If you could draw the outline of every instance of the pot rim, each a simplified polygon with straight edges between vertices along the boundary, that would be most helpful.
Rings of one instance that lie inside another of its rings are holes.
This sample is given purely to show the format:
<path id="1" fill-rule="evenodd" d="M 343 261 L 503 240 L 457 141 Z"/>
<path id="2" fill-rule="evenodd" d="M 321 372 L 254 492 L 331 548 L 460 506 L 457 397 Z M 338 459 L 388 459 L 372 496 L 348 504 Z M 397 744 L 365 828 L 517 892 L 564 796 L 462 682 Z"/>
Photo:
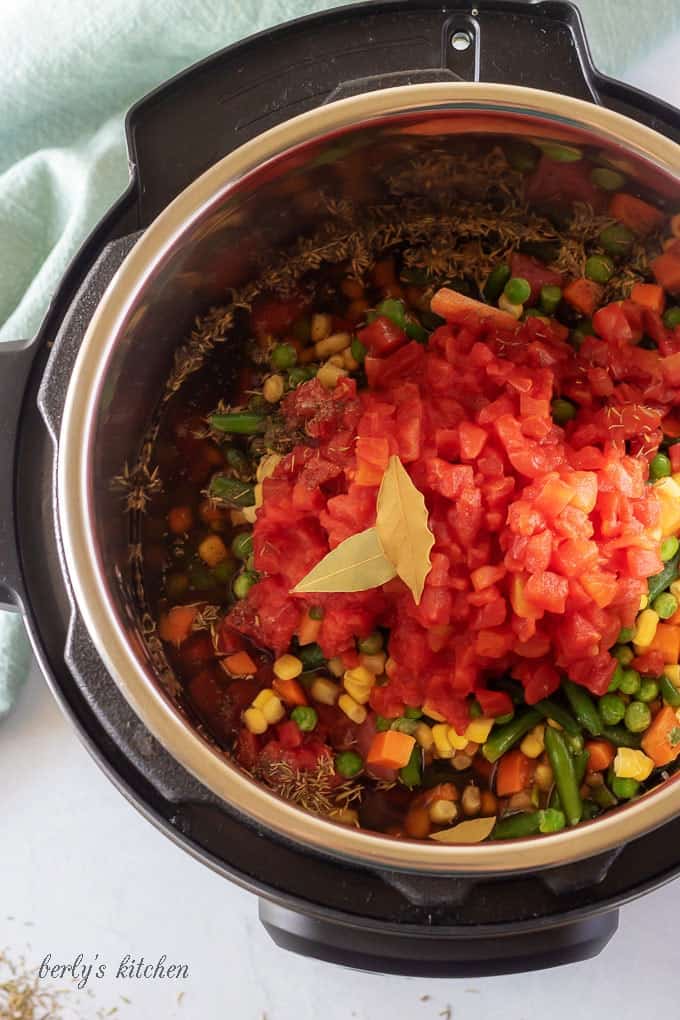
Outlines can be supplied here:
<path id="1" fill-rule="evenodd" d="M 115 347 L 148 283 L 182 242 L 183 235 L 212 208 L 226 199 L 246 176 L 290 150 L 343 129 L 408 114 L 479 113 L 536 117 L 551 124 L 593 134 L 605 144 L 617 144 L 670 176 L 680 180 L 680 145 L 621 114 L 555 93 L 521 87 L 450 82 L 389 88 L 337 101 L 290 119 L 239 147 L 198 177 L 155 219 L 130 252 L 107 289 L 87 329 L 67 391 L 57 455 L 57 511 L 65 561 L 75 599 L 92 640 L 114 682 L 143 723 L 176 760 L 210 790 L 257 825 L 317 851 L 355 863 L 412 872 L 448 874 L 496 874 L 518 872 L 564 864 L 614 848 L 666 822 L 680 811 L 680 774 L 639 799 L 598 819 L 559 833 L 509 841 L 455 846 L 404 840 L 347 827 L 306 812 L 259 785 L 215 749 L 182 716 L 154 677 L 138 660 L 107 587 L 93 528 L 93 495 L 90 481 L 96 418 L 107 369 Z"/>

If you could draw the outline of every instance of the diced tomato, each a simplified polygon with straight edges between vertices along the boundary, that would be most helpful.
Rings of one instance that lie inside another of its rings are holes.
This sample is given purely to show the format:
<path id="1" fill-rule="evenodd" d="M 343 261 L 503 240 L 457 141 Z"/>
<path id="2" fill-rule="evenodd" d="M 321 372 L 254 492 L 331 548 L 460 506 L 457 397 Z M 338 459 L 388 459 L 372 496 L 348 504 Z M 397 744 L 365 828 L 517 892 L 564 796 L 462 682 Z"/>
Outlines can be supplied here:
<path id="1" fill-rule="evenodd" d="M 630 343 L 633 338 L 633 332 L 627 318 L 619 304 L 613 303 L 600 308 L 593 316 L 593 326 L 597 334 L 608 342 L 623 343 Z"/>
<path id="2" fill-rule="evenodd" d="M 585 160 L 573 162 L 557 162 L 543 154 L 536 169 L 528 180 L 527 195 L 530 201 L 538 203 L 551 203 L 582 202 L 596 209 L 602 208 L 603 194 L 592 182 L 590 178 L 591 164 Z"/>
<path id="3" fill-rule="evenodd" d="M 519 253 L 513 253 L 510 264 L 512 276 L 526 279 L 532 289 L 528 302 L 532 305 L 536 305 L 542 286 L 552 286 L 563 287 L 563 277 L 561 273 L 551 269 L 543 263 L 533 257 Z"/>
<path id="4" fill-rule="evenodd" d="M 483 689 L 476 690 L 476 697 L 486 717 L 496 717 L 508 714 L 513 711 L 513 705 L 510 697 L 507 693 L 500 691 L 494 691 Z"/>
<path id="5" fill-rule="evenodd" d="M 373 321 L 358 332 L 357 336 L 360 341 L 370 352 L 374 357 L 384 357 L 393 353 L 407 342 L 408 338 L 405 332 L 390 319 L 385 316 L 377 316 Z"/>

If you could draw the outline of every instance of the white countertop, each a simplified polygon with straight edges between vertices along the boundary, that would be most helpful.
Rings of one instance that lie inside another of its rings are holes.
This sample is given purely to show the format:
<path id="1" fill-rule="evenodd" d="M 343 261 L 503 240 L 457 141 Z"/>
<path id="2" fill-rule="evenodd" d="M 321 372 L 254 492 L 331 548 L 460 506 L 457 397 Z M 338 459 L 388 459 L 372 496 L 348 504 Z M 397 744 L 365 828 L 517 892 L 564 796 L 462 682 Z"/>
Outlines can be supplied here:
<path id="1" fill-rule="evenodd" d="M 0 943 L 15 960 L 22 953 L 35 965 L 51 952 L 54 963 L 69 963 L 81 952 L 86 963 L 107 963 L 107 974 L 99 980 L 92 975 L 84 991 L 67 996 L 74 1009 L 63 1017 L 94 1020 L 116 1006 L 120 1020 L 187 1018 L 191 1020 L 427 1020 L 449 1016 L 458 1020 L 529 1020 L 548 1014 L 552 1020 L 569 1020 L 585 1001 L 591 1014 L 606 1018 L 630 1017 L 637 1006 L 659 1016 L 675 1017 L 678 1011 L 674 976 L 680 885 L 677 881 L 622 910 L 620 930 L 598 959 L 545 972 L 480 980 L 421 980 L 360 974 L 302 959 L 276 949 L 257 921 L 255 899 L 191 859 L 151 826 L 118 793 L 82 748 L 35 668 L 15 713 L 0 726 L 0 769 L 4 826 L 0 847 Z M 680 78 L 676 69 L 680 40 L 676 35 L 626 76 L 629 80 L 680 105 Z M 154 963 L 165 953 L 168 963 L 185 963 L 190 971 L 187 980 L 117 979 L 114 973 L 125 954 Z M 67 988 L 69 980 L 52 983 Z"/>

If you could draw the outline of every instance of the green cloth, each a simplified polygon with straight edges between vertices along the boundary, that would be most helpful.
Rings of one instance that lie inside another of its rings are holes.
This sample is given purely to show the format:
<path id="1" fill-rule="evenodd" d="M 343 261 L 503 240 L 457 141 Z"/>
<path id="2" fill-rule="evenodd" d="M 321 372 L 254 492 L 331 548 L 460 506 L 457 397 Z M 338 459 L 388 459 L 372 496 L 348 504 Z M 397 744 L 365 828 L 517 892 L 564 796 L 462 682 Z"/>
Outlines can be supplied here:
<path id="1" fill-rule="evenodd" d="M 32 336 L 69 260 L 86 234 L 127 185 L 127 169 L 122 120 L 131 103 L 179 70 L 234 41 L 291 18 L 341 5 L 337 0 L 161 0 L 34 0 L 22 3 L 4 4 L 0 40 L 0 265 L 0 339 L 19 339 Z M 680 25 L 678 0 L 584 0 L 581 5 L 596 63 L 605 72 L 625 77 L 626 69 L 649 52 Z M 27 649 L 16 621 L 0 613 L 0 715 L 26 669 Z"/>

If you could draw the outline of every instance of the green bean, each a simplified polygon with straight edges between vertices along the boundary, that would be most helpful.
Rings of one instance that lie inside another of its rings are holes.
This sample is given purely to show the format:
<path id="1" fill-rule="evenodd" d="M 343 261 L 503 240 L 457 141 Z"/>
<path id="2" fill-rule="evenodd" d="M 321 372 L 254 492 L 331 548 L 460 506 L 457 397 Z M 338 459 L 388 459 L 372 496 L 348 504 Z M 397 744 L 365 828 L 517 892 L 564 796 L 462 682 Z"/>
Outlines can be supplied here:
<path id="1" fill-rule="evenodd" d="M 680 551 L 667 562 L 661 572 L 648 578 L 648 597 L 650 605 L 658 595 L 669 587 L 671 583 L 677 579 L 678 575 L 680 560 Z"/>
<path id="2" fill-rule="evenodd" d="M 584 749 L 573 756 L 575 777 L 579 788 L 585 777 L 590 756 L 588 751 Z"/>
<path id="3" fill-rule="evenodd" d="M 676 708 L 680 707 L 680 692 L 675 686 L 666 674 L 662 674 L 659 680 L 660 691 L 664 701 L 672 708 Z"/>
<path id="4" fill-rule="evenodd" d="M 494 268 L 489 275 L 483 288 L 483 295 L 486 301 L 490 303 L 496 303 L 503 291 L 506 284 L 509 280 L 511 276 L 511 271 L 509 266 L 505 263 L 501 263 Z"/>
<path id="5" fill-rule="evenodd" d="M 551 808 L 547 809 L 513 814 L 497 821 L 491 834 L 491 839 L 505 839 L 520 838 L 541 833 L 545 834 L 560 831 L 565 825 L 565 818 L 563 812 Z"/>
<path id="6" fill-rule="evenodd" d="M 364 361 L 367 353 L 367 349 L 363 343 L 356 338 L 353 338 L 350 349 L 351 354 L 355 361 L 362 365 Z"/>
<path id="7" fill-rule="evenodd" d="M 602 723 L 596 707 L 591 697 L 584 688 L 568 680 L 563 680 L 562 687 L 576 717 L 580 724 L 593 736 L 599 736 L 602 731 Z"/>
<path id="8" fill-rule="evenodd" d="M 625 177 L 617 171 L 602 167 L 596 167 L 591 172 L 591 181 L 598 187 L 606 191 L 613 191 L 620 190 L 625 184 Z"/>
<path id="9" fill-rule="evenodd" d="M 299 648 L 296 654 L 302 663 L 304 671 L 318 669 L 326 662 L 325 657 L 319 645 L 315 643 L 310 643 Z"/>
<path id="10" fill-rule="evenodd" d="M 601 736 L 617 747 L 627 747 L 635 749 L 640 748 L 640 737 L 636 734 L 630 732 L 621 726 L 605 726 L 602 730 Z"/>
<path id="11" fill-rule="evenodd" d="M 543 699 L 533 706 L 543 717 L 552 719 L 556 722 L 567 732 L 573 735 L 577 735 L 581 733 L 581 726 L 566 709 L 549 699 Z"/>
<path id="12" fill-rule="evenodd" d="M 598 805 L 591 800 L 587 799 L 583 801 L 582 822 L 589 820 L 597 816 L 600 812 Z"/>
<path id="13" fill-rule="evenodd" d="M 214 414 L 209 416 L 208 420 L 211 427 L 217 431 L 232 434 L 244 434 L 249 435 L 264 432 L 266 425 L 266 419 L 263 415 L 250 412 L 237 412 L 225 414 Z"/>
<path id="14" fill-rule="evenodd" d="M 429 340 L 429 333 L 413 316 L 405 322 L 403 329 L 409 338 L 423 344 Z"/>
<path id="15" fill-rule="evenodd" d="M 540 305 L 542 310 L 548 315 L 553 315 L 557 309 L 562 299 L 562 291 L 560 287 L 555 285 L 548 284 L 542 286 L 540 290 Z"/>
<path id="16" fill-rule="evenodd" d="M 255 505 L 254 487 L 250 484 L 224 475 L 219 474 L 212 477 L 209 487 L 209 493 L 212 498 L 239 507 L 246 507 Z"/>
<path id="17" fill-rule="evenodd" d="M 531 729 L 540 722 L 542 717 L 540 713 L 534 710 L 530 710 L 522 714 L 517 715 L 509 722 L 502 726 L 494 728 L 489 738 L 483 746 L 482 753 L 489 762 L 494 763 L 507 751 L 512 747 Z"/>
<path id="18" fill-rule="evenodd" d="M 244 453 L 236 447 L 231 447 L 227 449 L 225 456 L 228 464 L 241 475 L 250 475 L 252 472 L 252 465 Z"/>
<path id="19" fill-rule="evenodd" d="M 556 785 L 567 821 L 571 825 L 576 825 L 580 820 L 582 812 L 582 803 L 579 791 L 579 785 L 577 781 L 574 760 L 570 754 L 562 734 L 550 727 L 546 727 L 545 734 L 545 746 L 552 769 Z"/>
<path id="20" fill-rule="evenodd" d="M 407 788 L 411 789 L 422 784 L 422 749 L 416 744 L 411 753 L 408 763 L 400 769 L 399 776 L 400 780 Z"/>
<path id="21" fill-rule="evenodd" d="M 571 146 L 560 143 L 548 141 L 541 141 L 539 144 L 543 152 L 547 157 L 555 162 L 576 162 L 582 160 L 583 154 L 581 150 L 575 146 Z"/>
<path id="22" fill-rule="evenodd" d="M 605 784 L 591 788 L 590 796 L 602 809 L 607 809 L 615 806 L 617 802 L 616 798 Z"/>

